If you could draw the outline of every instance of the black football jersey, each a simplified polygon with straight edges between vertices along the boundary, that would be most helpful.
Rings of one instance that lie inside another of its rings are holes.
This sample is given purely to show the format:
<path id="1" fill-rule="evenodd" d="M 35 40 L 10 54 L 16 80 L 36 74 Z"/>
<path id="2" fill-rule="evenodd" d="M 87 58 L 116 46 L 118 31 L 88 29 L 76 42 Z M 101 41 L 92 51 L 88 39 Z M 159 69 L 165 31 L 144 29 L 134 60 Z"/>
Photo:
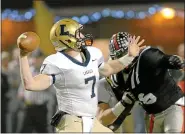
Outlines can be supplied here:
<path id="1" fill-rule="evenodd" d="M 183 94 L 181 90 L 177 85 L 172 76 L 171 76 L 164 60 L 165 54 L 157 48 L 148 47 L 142 51 L 137 59 L 137 60 L 133 67 L 132 67 L 128 77 L 127 82 L 128 89 L 140 103 L 146 111 L 146 112 L 154 114 L 158 113 L 166 109 L 172 105 L 179 99 L 183 96 Z"/>
<path id="2" fill-rule="evenodd" d="M 168 68 L 163 60 L 165 54 L 158 49 L 150 47 L 148 47 L 142 51 L 139 56 L 135 58 L 129 69 L 127 69 L 125 73 L 129 73 L 127 79 L 124 78 L 125 72 L 125 71 L 121 71 L 118 73 L 111 76 L 111 78 L 107 78 L 107 80 L 111 86 L 114 93 L 118 101 L 120 101 L 124 92 L 126 90 L 131 92 L 137 101 L 139 101 L 142 106 L 148 114 L 153 114 L 158 113 L 166 109 L 176 102 L 177 100 L 183 96 L 183 94 L 181 90 L 177 85 L 173 78 L 170 74 Z M 111 129 L 114 131 L 119 127 L 124 120 L 126 116 L 124 112 L 114 121 L 115 122 L 109 126 L 113 126 L 114 129 Z"/>

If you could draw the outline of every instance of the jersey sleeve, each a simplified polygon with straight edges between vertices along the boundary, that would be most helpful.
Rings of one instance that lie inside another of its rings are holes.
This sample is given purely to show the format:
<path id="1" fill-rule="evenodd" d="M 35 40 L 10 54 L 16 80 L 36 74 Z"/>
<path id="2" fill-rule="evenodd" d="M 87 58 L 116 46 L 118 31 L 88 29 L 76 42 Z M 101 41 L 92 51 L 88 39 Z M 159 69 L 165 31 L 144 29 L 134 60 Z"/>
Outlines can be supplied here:
<path id="1" fill-rule="evenodd" d="M 98 58 L 98 67 L 103 66 L 104 62 L 104 58 L 101 51 L 100 50 L 101 54 Z"/>
<path id="2" fill-rule="evenodd" d="M 104 57 L 101 50 L 97 48 L 96 47 L 97 52 L 96 50 L 96 58 L 98 62 L 98 67 L 102 66 L 104 63 Z"/>
<path id="3" fill-rule="evenodd" d="M 101 79 L 98 83 L 97 85 L 98 91 L 98 102 L 101 103 L 107 103 L 108 104 L 111 98 L 111 96 L 108 91 L 107 88 L 111 88 L 110 87 L 105 79 Z"/>
<path id="4" fill-rule="evenodd" d="M 50 75 L 55 74 L 55 75 L 60 73 L 60 69 L 59 68 L 48 61 L 46 60 L 45 59 L 40 69 L 40 73 L 43 74 L 45 74 Z"/>
<path id="5" fill-rule="evenodd" d="M 163 58 L 164 60 L 165 55 L 162 51 L 156 48 L 149 48 L 149 49 L 145 51 L 146 50 L 142 50 L 144 51 L 143 53 L 141 52 L 142 54 L 139 60 L 139 62 L 143 69 L 155 70 L 156 69 L 160 67 L 162 67 L 163 63 Z"/>
<path id="6" fill-rule="evenodd" d="M 98 64 L 98 67 L 102 66 L 104 63 L 104 58 L 103 54 L 101 50 L 95 47 L 89 47 L 92 49 L 90 49 L 93 55 L 94 59 L 96 59 Z"/>
<path id="7" fill-rule="evenodd" d="M 60 69 L 49 61 L 48 59 L 45 59 L 40 69 L 40 74 L 43 74 L 50 75 L 54 76 L 54 81 L 53 79 L 54 83 L 55 84 L 65 85 L 65 79 L 64 74 L 61 69 Z"/>

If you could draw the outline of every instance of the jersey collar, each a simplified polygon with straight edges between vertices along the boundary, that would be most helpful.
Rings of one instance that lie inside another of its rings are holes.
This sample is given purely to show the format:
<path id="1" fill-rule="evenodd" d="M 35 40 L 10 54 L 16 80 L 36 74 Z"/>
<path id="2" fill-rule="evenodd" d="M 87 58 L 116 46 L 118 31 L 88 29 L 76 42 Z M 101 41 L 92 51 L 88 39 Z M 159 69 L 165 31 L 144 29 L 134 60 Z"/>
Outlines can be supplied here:
<path id="1" fill-rule="evenodd" d="M 85 56 L 86 60 L 85 62 L 80 62 L 74 58 L 67 54 L 62 51 L 59 52 L 64 55 L 66 57 L 71 61 L 76 64 L 81 66 L 85 66 L 85 68 L 88 64 L 90 60 L 90 54 L 88 50 L 86 49 L 84 49 L 83 52 Z"/>

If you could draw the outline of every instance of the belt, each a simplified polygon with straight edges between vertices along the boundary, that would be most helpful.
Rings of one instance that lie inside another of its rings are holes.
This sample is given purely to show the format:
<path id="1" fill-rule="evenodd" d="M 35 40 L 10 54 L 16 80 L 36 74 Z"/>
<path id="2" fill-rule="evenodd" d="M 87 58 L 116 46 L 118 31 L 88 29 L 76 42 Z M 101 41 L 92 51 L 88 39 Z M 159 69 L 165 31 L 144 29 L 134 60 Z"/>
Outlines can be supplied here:
<path id="1" fill-rule="evenodd" d="M 72 115 L 66 112 L 62 111 L 61 111 L 63 114 L 64 116 L 65 114 Z M 73 115 L 79 118 L 82 118 L 82 116 L 79 116 Z M 93 116 L 92 119 L 94 119 Z M 60 111 L 60 110 L 59 109 L 59 111 Z"/>
<path id="2" fill-rule="evenodd" d="M 58 125 L 62 117 L 67 114 L 69 115 L 71 115 L 63 111 L 59 110 L 58 110 L 52 118 L 50 124 L 55 127 Z M 82 118 L 82 116 L 79 116 L 73 115 L 79 118 Z M 92 119 L 93 119 L 93 118 L 92 117 Z"/>
<path id="3" fill-rule="evenodd" d="M 63 112 L 63 115 L 67 115 L 65 114 L 71 115 L 71 114 L 61 111 Z M 82 116 L 77 116 L 78 118 L 82 118 Z"/>

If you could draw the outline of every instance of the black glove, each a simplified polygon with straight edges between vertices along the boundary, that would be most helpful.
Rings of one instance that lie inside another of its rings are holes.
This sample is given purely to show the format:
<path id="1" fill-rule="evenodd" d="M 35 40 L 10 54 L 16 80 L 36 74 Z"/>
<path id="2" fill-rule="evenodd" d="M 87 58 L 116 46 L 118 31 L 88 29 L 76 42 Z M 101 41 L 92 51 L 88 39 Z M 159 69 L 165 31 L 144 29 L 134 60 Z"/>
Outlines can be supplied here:
<path id="1" fill-rule="evenodd" d="M 180 58 L 180 57 L 177 56 L 177 55 L 173 55 L 169 57 L 169 61 L 168 59 L 170 65 L 173 66 L 174 69 L 182 69 L 184 66 L 184 64 Z"/>

